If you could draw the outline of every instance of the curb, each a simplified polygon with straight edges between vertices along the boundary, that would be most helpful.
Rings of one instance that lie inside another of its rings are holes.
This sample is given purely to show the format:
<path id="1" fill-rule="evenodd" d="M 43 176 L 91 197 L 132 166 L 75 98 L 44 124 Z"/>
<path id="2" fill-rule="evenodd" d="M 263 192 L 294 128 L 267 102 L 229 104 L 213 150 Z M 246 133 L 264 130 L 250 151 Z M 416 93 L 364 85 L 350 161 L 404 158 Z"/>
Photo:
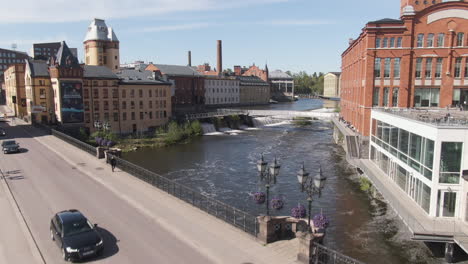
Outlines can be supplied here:
<path id="1" fill-rule="evenodd" d="M 14 211 L 17 218 L 19 220 L 18 223 L 27 241 L 28 246 L 31 250 L 32 255 L 36 263 L 40 263 L 47 264 L 37 244 L 22 212 L 12 192 L 5 176 L 2 170 L 0 168 L 0 172 L 2 180 L 0 180 L 2 187 L 6 190 L 7 198 Z"/>

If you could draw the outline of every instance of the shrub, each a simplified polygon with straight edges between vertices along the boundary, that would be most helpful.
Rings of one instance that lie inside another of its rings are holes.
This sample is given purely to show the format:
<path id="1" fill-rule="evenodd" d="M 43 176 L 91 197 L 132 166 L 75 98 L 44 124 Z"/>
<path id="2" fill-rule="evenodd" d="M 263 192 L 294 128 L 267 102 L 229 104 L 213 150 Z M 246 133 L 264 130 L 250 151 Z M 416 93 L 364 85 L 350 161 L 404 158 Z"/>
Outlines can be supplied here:
<path id="1" fill-rule="evenodd" d="M 366 192 L 369 191 L 372 185 L 372 183 L 367 178 L 363 177 L 361 177 L 360 180 L 360 188 L 361 190 Z"/>
<path id="2" fill-rule="evenodd" d="M 191 131 L 193 135 L 198 136 L 204 135 L 203 134 L 203 130 L 201 125 L 199 121 L 197 120 L 191 123 Z"/>

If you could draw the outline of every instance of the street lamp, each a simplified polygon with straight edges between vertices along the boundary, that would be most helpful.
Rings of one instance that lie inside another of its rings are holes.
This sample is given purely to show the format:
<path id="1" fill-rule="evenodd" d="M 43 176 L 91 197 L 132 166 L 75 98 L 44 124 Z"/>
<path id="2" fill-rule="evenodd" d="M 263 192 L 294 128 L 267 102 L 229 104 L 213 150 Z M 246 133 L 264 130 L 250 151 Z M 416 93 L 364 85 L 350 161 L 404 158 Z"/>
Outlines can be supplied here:
<path id="1" fill-rule="evenodd" d="M 265 182 L 266 192 L 266 215 L 269 216 L 269 192 L 270 184 L 276 184 L 276 177 L 278 176 L 279 172 L 281 166 L 280 166 L 275 157 L 273 164 L 271 164 L 268 168 L 268 164 L 265 160 L 264 162 L 263 154 L 262 154 L 261 158 L 262 159 L 257 162 L 257 169 L 259 173 L 260 179 L 263 182 Z"/>
<path id="2" fill-rule="evenodd" d="M 94 123 L 94 127 L 98 129 L 99 132 L 101 129 L 101 127 L 104 131 L 108 131 L 110 129 L 110 125 L 108 121 L 100 122 L 102 121 L 96 120 Z"/>
<path id="3" fill-rule="evenodd" d="M 310 226 L 311 212 L 312 199 L 314 195 L 318 194 L 318 198 L 321 196 L 321 192 L 324 187 L 325 182 L 327 178 L 323 176 L 321 166 L 319 168 L 318 174 L 314 177 L 309 177 L 309 173 L 305 171 L 304 163 L 301 169 L 297 175 L 298 180 L 301 185 L 301 192 L 306 191 L 307 195 L 308 207 L 308 232 L 311 232 Z"/>

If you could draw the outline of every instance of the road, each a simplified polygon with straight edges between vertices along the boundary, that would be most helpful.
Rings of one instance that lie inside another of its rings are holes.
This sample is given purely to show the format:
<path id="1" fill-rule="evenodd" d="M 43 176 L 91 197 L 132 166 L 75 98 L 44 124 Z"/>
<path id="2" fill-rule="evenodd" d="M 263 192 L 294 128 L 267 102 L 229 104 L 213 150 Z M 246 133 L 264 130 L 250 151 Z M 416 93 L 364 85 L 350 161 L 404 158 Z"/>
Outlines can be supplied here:
<path id="1" fill-rule="evenodd" d="M 46 263 L 65 263 L 61 258 L 60 252 L 56 245 L 49 238 L 49 222 L 52 215 L 56 212 L 66 209 L 75 208 L 81 210 L 93 222 L 98 224 L 106 245 L 103 255 L 94 262 L 99 263 L 214 263 L 209 258 L 157 224 L 149 217 L 143 214 L 139 210 L 105 187 L 91 179 L 36 140 L 21 126 L 8 126 L 3 122 L 8 137 L 13 137 L 19 142 L 22 149 L 21 153 L 4 155 L 0 160 L 0 169 L 6 178 L 13 193 L 21 209 Z"/>

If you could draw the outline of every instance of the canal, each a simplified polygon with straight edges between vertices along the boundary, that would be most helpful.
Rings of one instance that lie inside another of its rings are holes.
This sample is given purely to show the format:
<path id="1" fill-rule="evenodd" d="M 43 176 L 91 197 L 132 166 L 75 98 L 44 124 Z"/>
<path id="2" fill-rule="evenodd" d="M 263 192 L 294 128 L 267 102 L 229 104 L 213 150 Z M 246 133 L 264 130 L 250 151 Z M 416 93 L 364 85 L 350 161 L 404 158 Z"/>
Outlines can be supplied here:
<path id="1" fill-rule="evenodd" d="M 333 125 L 329 122 L 315 121 L 310 125 L 301 128 L 290 124 L 267 127 L 233 135 L 204 136 L 189 143 L 160 149 L 144 149 L 124 154 L 125 159 L 193 188 L 209 196 L 256 215 L 265 213 L 265 205 L 256 205 L 250 194 L 256 191 L 264 191 L 264 185 L 259 182 L 256 164 L 262 152 L 269 163 L 276 157 L 281 164 L 281 168 L 277 184 L 270 189 L 270 196 L 282 198 L 285 202 L 284 208 L 279 211 L 269 210 L 276 215 L 290 215 L 291 208 L 299 204 L 307 206 L 305 193 L 301 193 L 296 175 L 303 162 L 313 177 L 321 164 L 327 182 L 321 197 L 314 199 L 312 206 L 313 215 L 322 212 L 331 220 L 325 241 L 326 245 L 343 253 L 368 263 L 440 263 L 432 258 L 423 244 L 408 241 L 402 232 L 398 232 L 399 221 L 385 204 L 371 199 L 360 190 L 355 171 L 347 165 L 342 148 L 333 143 Z M 264 109 L 308 110 L 320 108 L 324 105 L 320 99 L 304 99 L 294 103 L 270 105 Z"/>

